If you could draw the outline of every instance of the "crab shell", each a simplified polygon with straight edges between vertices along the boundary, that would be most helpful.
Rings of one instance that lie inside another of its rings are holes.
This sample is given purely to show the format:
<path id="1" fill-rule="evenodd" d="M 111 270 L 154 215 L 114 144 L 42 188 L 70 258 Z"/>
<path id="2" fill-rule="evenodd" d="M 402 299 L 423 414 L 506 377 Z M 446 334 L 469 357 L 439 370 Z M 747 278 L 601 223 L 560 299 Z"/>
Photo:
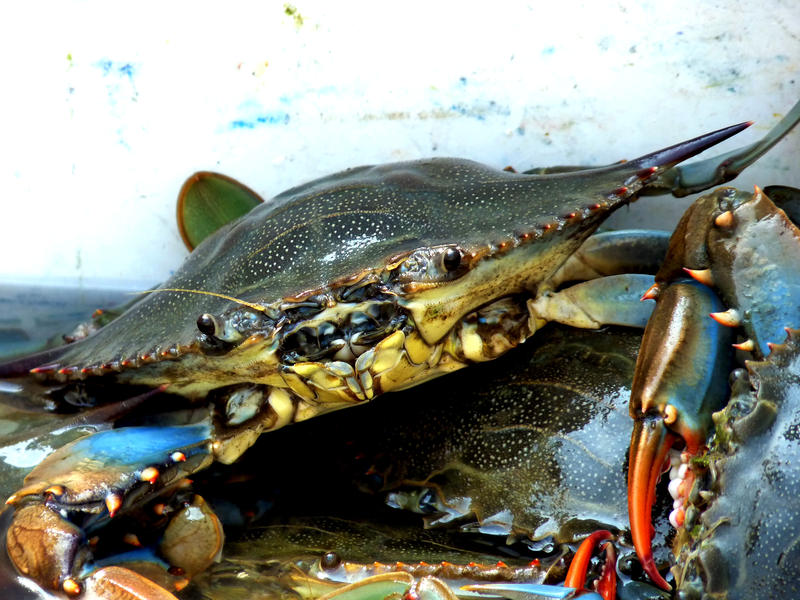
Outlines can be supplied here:
<path id="1" fill-rule="evenodd" d="M 386 391 L 408 387 L 476 361 L 492 359 L 524 340 L 530 333 L 524 300 L 546 285 L 555 271 L 612 211 L 635 199 L 643 189 L 671 187 L 661 179 L 670 167 L 748 126 L 742 123 L 626 163 L 567 173 L 532 175 L 501 171 L 464 160 L 438 159 L 355 168 L 290 189 L 204 240 L 169 281 L 134 304 L 125 314 L 85 340 L 22 363 L 50 386 L 85 379 L 88 387 L 103 376 L 124 383 L 153 386 L 168 383 L 172 393 L 201 399 L 216 389 L 248 385 L 260 387 L 241 391 L 249 408 L 229 419 L 233 423 L 246 421 L 267 403 L 272 410 L 262 429 L 270 429 L 371 398 Z M 15 374 L 11 368 L 0 369 L 1 375 Z"/>

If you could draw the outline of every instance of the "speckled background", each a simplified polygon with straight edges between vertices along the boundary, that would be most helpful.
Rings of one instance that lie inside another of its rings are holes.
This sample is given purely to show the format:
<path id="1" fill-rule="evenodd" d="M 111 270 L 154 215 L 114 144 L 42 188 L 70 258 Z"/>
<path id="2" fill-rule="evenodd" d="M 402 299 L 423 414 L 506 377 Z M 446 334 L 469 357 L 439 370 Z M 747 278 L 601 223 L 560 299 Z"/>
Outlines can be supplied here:
<path id="1" fill-rule="evenodd" d="M 2 215 L 0 281 L 55 282 L 75 286 L 145 287 L 164 279 L 186 255 L 174 224 L 175 196 L 183 180 L 194 170 L 209 169 L 233 175 L 267 197 L 302 181 L 359 164 L 450 154 L 497 165 L 601 164 L 635 156 L 738 121 L 755 120 L 756 125 L 725 146 L 730 148 L 757 140 L 800 98 L 800 11 L 795 0 L 733 1 L 504 3 L 426 2 L 391 3 L 296 0 L 228 3 L 178 2 L 115 5 L 101 2 L 66 2 L 17 6 L 3 10 L 0 112 Z M 739 186 L 782 184 L 799 186 L 800 131 L 796 131 L 736 182 Z M 687 202 L 653 197 L 620 214 L 622 221 L 668 228 Z"/>

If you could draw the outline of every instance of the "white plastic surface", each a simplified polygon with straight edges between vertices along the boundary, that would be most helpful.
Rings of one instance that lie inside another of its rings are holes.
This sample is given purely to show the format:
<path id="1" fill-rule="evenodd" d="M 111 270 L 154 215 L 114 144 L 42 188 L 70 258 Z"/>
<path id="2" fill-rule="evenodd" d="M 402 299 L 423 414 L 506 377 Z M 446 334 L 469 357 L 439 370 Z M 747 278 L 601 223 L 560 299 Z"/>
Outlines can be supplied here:
<path id="1" fill-rule="evenodd" d="M 18 3 L 4 11 L 0 66 L 0 182 L 2 210 L 0 280 L 144 288 L 165 279 L 186 255 L 175 226 L 175 198 L 182 181 L 195 170 L 216 170 L 238 178 L 267 198 L 293 185 L 350 166 L 439 155 L 467 157 L 500 167 L 511 164 L 520 169 L 553 164 L 603 164 L 635 156 L 738 121 L 755 120 L 757 124 L 724 146 L 729 149 L 757 140 L 800 98 L 800 11 L 795 0 L 752 2 L 555 2 L 551 3 L 419 2 L 329 2 L 322 0 L 283 2 L 188 2 L 111 4 L 103 2 Z M 740 187 L 774 184 L 799 185 L 800 130 L 794 132 L 735 183 Z M 687 203 L 659 196 L 622 211 L 623 222 L 668 228 Z"/>

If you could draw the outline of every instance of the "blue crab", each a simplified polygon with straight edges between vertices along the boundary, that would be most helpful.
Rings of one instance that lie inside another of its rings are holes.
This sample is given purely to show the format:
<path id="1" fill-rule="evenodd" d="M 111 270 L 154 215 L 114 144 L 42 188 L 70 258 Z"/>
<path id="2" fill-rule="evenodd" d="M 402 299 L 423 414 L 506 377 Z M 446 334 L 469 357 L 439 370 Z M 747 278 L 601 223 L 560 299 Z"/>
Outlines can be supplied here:
<path id="1" fill-rule="evenodd" d="M 220 550 L 219 524 L 199 500 L 185 501 L 185 477 L 217 461 L 228 463 L 237 459 L 263 432 L 372 399 L 382 393 L 409 387 L 473 363 L 494 359 L 528 338 L 544 321 L 554 318 L 580 323 L 573 315 L 551 314 L 558 281 L 572 277 L 559 270 L 610 213 L 644 193 L 686 194 L 727 181 L 778 141 L 800 117 L 799 106 L 759 144 L 682 169 L 676 164 L 746 128 L 745 122 L 630 161 L 600 168 L 538 174 L 502 172 L 467 161 L 445 159 L 356 168 L 288 190 L 207 238 L 164 286 L 147 294 L 118 318 L 84 340 L 1 366 L 0 375 L 9 380 L 9 400 L 57 410 L 71 404 L 100 404 L 114 398 L 120 385 L 161 390 L 197 403 L 172 423 L 163 416 L 156 427 L 113 428 L 70 443 L 43 461 L 7 501 L 16 509 L 6 540 L 16 567 L 46 587 L 72 594 L 105 594 L 140 583 L 153 598 L 170 596 L 147 578 L 169 587 L 206 567 Z M 106 566 L 95 551 L 96 534 L 161 495 L 181 506 L 164 536 L 197 536 L 210 542 L 142 566 L 139 556 L 132 571 Z M 639 295 L 626 279 L 611 294 Z M 616 322 L 643 325 L 641 310 Z M 611 319 L 593 317 L 594 326 Z"/>

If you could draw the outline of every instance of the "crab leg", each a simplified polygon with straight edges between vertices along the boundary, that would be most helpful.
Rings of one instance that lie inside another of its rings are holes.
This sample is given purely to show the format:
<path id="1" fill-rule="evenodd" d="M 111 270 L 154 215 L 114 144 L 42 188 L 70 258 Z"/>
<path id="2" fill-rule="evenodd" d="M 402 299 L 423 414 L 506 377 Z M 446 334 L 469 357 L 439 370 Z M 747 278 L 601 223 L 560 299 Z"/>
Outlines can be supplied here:
<path id="1" fill-rule="evenodd" d="M 657 570 L 652 556 L 650 515 L 655 496 L 655 486 L 664 468 L 669 451 L 679 437 L 685 443 L 684 462 L 701 452 L 712 423 L 711 414 L 724 402 L 731 359 L 731 330 L 708 318 L 708 314 L 722 310 L 722 304 L 710 288 L 689 280 L 680 280 L 661 290 L 654 313 L 645 331 L 635 371 L 629 412 L 635 421 L 631 442 L 628 483 L 629 512 L 634 546 L 645 571 L 657 585 L 665 589 L 671 588 Z"/>
<path id="2" fill-rule="evenodd" d="M 548 322 L 557 322 L 579 328 L 596 329 L 606 325 L 617 325 L 640 328 L 644 328 L 652 312 L 652 306 L 639 301 L 654 280 L 652 275 L 632 274 L 623 274 L 595 279 L 578 284 L 558 292 L 545 292 L 527 303 L 530 316 L 529 326 L 532 332 L 538 330 Z"/>

